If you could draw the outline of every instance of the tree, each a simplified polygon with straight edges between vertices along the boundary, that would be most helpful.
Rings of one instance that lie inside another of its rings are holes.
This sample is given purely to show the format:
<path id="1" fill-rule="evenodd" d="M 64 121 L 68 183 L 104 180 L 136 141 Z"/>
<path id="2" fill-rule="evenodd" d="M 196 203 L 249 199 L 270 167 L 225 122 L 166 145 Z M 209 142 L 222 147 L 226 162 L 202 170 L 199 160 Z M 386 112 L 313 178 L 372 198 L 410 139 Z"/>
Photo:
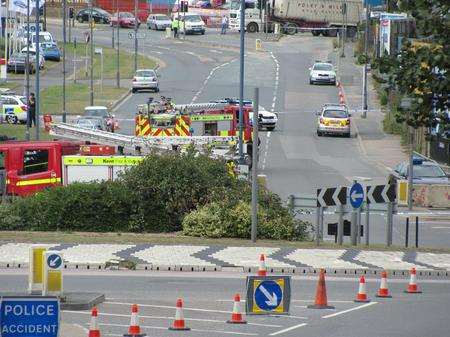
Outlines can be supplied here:
<path id="1" fill-rule="evenodd" d="M 400 111 L 395 117 L 400 122 L 405 122 L 416 129 L 421 126 L 430 127 L 439 122 L 444 129 L 450 127 L 450 122 L 447 110 L 450 106 L 449 96 L 450 82 L 450 26 L 449 22 L 450 2 L 446 0 L 404 0 L 398 3 L 400 10 L 407 12 L 414 18 L 420 39 L 413 41 L 406 39 L 400 52 L 396 55 L 385 55 L 378 61 L 377 65 L 382 73 L 388 74 L 388 82 L 402 94 L 411 98 L 411 106 L 407 111 Z M 432 112 L 434 106 L 437 113 Z"/>

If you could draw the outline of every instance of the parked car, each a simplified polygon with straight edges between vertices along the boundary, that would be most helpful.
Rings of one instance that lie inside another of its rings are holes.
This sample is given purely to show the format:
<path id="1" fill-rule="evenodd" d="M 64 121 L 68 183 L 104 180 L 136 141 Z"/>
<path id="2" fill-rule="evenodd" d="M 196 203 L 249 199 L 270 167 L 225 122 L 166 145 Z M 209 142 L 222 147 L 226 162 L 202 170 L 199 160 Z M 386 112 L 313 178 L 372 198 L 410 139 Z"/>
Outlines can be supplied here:
<path id="1" fill-rule="evenodd" d="M 138 91 L 148 89 L 156 91 L 154 92 L 159 92 L 159 85 L 158 74 L 152 69 L 138 69 L 135 74 L 132 81 L 132 91 L 133 93 Z"/>
<path id="2" fill-rule="evenodd" d="M 318 115 L 317 126 L 317 134 L 319 137 L 326 134 L 333 135 L 342 135 L 346 137 L 350 137 L 351 135 L 350 119 L 351 115 L 350 115 L 346 106 L 337 104 L 325 104 L 322 108 L 317 114 Z"/>
<path id="3" fill-rule="evenodd" d="M 1 109 L 2 119 L 7 121 L 10 124 L 25 123 L 27 120 L 27 101 L 26 97 L 18 95 L 13 95 L 7 94 L 5 95 L 1 95 L 0 98 Z"/>
<path id="4" fill-rule="evenodd" d="M 40 45 L 39 54 L 39 65 L 40 69 L 43 69 L 45 66 L 45 62 L 44 51 Z M 29 54 L 34 56 L 34 60 L 35 59 L 37 50 L 35 45 L 31 45 L 33 46 L 28 47 Z M 27 51 L 27 47 L 23 47 L 25 48 L 22 48 L 21 53 L 24 53 L 26 56 Z"/>
<path id="5" fill-rule="evenodd" d="M 34 56 L 30 54 L 29 57 L 29 61 L 28 68 L 26 62 L 27 58 L 26 57 L 26 53 L 19 52 L 17 53 L 13 53 L 8 60 L 7 67 L 7 72 L 20 73 L 25 73 L 25 72 L 27 68 L 30 74 L 35 73 L 36 69 L 35 68 L 35 56 Z"/>
<path id="6" fill-rule="evenodd" d="M 418 184 L 450 184 L 450 178 L 440 166 L 435 162 L 423 157 L 414 155 L 413 158 L 413 183 Z M 395 179 L 399 179 L 404 180 L 408 179 L 408 173 L 409 161 L 404 162 L 400 163 L 394 168 L 393 175 Z"/>
<path id="7" fill-rule="evenodd" d="M 211 2 L 210 0 L 201 0 L 196 2 L 195 7 L 200 8 L 210 8 L 212 7 Z"/>
<path id="8" fill-rule="evenodd" d="M 150 14 L 147 19 L 147 25 L 148 29 L 161 30 L 165 30 L 166 28 L 170 28 L 172 24 L 172 20 L 166 15 L 162 14 Z"/>
<path id="9" fill-rule="evenodd" d="M 106 24 L 110 23 L 111 15 L 106 11 L 100 8 L 94 7 L 92 9 L 92 18 L 95 23 L 101 23 Z M 89 22 L 90 18 L 90 14 L 91 10 L 88 8 L 86 8 L 81 10 L 76 14 L 75 18 L 78 22 L 82 23 L 85 22 Z"/>
<path id="10" fill-rule="evenodd" d="M 181 22 L 180 27 L 180 31 L 181 33 L 185 33 L 186 35 L 191 34 L 199 33 L 203 35 L 205 34 L 205 24 L 200 15 L 193 13 L 180 13 L 180 18 L 179 18 Z M 174 19 L 178 18 L 178 13 L 174 13 L 173 16 Z"/>
<path id="11" fill-rule="evenodd" d="M 92 117 L 101 118 L 105 121 L 106 125 L 106 131 L 113 132 L 118 129 L 118 123 L 115 119 L 115 116 L 110 113 L 107 107 L 103 106 L 87 106 L 84 110 L 84 117 Z"/>
<path id="12" fill-rule="evenodd" d="M 136 18 L 129 12 L 119 12 L 117 17 L 117 13 L 111 16 L 110 23 L 111 26 L 115 26 L 119 25 L 120 27 L 127 28 L 134 28 L 136 20 Z M 138 27 L 140 26 L 140 22 L 137 18 L 137 23 Z"/>
<path id="13" fill-rule="evenodd" d="M 96 130 L 109 131 L 106 122 L 102 117 L 87 116 L 85 117 L 81 117 L 77 118 L 74 122 L 74 126 L 75 125 L 79 127 L 92 130 Z"/>
<path id="14" fill-rule="evenodd" d="M 44 59 L 46 60 L 50 60 L 59 62 L 61 59 L 61 52 L 56 44 L 41 44 L 44 54 Z"/>

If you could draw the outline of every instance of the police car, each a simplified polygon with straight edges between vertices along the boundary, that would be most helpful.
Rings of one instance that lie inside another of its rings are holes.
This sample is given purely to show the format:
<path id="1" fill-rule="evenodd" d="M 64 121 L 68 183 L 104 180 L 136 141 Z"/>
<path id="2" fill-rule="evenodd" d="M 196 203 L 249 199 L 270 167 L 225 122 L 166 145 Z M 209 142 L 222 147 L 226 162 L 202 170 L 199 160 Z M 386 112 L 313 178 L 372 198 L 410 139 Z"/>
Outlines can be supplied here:
<path id="1" fill-rule="evenodd" d="M 10 124 L 25 123 L 27 120 L 27 101 L 26 97 L 18 95 L 7 94 L 0 96 L 0 105 L 1 119 L 4 120 Z"/>
<path id="2" fill-rule="evenodd" d="M 319 83 L 336 85 L 336 74 L 334 66 L 328 62 L 322 62 L 316 61 L 313 66 L 309 68 L 310 72 L 309 79 L 310 84 L 317 84 Z"/>
<path id="3" fill-rule="evenodd" d="M 342 135 L 346 137 L 350 137 L 351 135 L 350 119 L 351 115 L 345 105 L 335 104 L 325 104 L 322 108 L 322 110 L 317 113 L 318 117 L 317 128 L 317 134 L 319 137 L 326 134 Z"/>

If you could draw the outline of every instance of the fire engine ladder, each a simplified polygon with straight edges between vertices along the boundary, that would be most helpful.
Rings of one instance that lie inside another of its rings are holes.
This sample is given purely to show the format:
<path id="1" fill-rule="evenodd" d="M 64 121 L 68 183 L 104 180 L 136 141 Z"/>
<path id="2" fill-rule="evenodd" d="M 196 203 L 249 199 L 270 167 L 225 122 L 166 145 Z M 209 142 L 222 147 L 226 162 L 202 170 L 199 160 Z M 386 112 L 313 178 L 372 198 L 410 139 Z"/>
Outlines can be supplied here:
<path id="1" fill-rule="evenodd" d="M 62 123 L 53 123 L 49 125 L 50 127 L 50 134 L 64 138 L 80 141 L 87 141 L 100 144 L 122 147 L 124 149 L 140 152 L 144 154 L 156 149 L 163 150 L 172 150 L 175 146 L 189 145 L 193 145 L 200 150 L 208 144 L 222 145 L 237 141 L 237 137 L 233 136 L 190 136 L 178 137 L 174 136 L 170 137 L 149 137 L 131 136 L 99 130 L 93 130 L 81 128 L 73 125 Z"/>
<path id="2" fill-rule="evenodd" d="M 173 106 L 176 111 L 186 112 L 190 112 L 204 110 L 224 109 L 228 104 L 226 103 L 194 103 L 190 104 L 180 104 Z"/>

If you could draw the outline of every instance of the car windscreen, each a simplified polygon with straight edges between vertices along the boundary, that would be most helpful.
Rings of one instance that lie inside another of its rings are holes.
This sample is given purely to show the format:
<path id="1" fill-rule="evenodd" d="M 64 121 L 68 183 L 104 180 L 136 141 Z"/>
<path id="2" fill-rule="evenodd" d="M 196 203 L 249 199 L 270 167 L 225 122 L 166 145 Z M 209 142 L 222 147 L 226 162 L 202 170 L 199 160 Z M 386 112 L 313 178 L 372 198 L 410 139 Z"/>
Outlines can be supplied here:
<path id="1" fill-rule="evenodd" d="M 323 113 L 323 117 L 328 118 L 348 118 L 348 115 L 345 111 L 341 110 L 325 110 Z"/>
<path id="2" fill-rule="evenodd" d="M 154 18 L 158 21 L 166 21 L 171 20 L 166 16 L 157 16 Z"/>
<path id="3" fill-rule="evenodd" d="M 325 71 L 329 71 L 333 70 L 333 66 L 329 64 L 315 64 L 313 68 L 314 70 Z"/>
<path id="4" fill-rule="evenodd" d="M 106 109 L 89 109 L 85 110 L 85 116 L 91 116 L 104 117 L 108 116 L 108 113 Z"/>
<path id="5" fill-rule="evenodd" d="M 185 19 L 186 22 L 195 22 L 202 21 L 201 17 L 198 15 L 188 15 L 190 16 L 186 16 Z"/>
<path id="6" fill-rule="evenodd" d="M 131 13 L 125 12 L 123 12 L 118 15 L 122 18 L 133 18 L 133 15 Z"/>
<path id="7" fill-rule="evenodd" d="M 21 96 L 19 97 L 18 98 L 18 99 L 23 105 L 27 105 L 27 100 L 25 96 Z"/>
<path id="8" fill-rule="evenodd" d="M 156 74 L 152 71 L 137 71 L 136 73 L 136 77 L 156 77 Z"/>
<path id="9" fill-rule="evenodd" d="M 446 177 L 445 173 L 443 171 L 439 166 L 433 165 L 414 165 L 413 170 L 413 177 L 416 178 L 441 178 Z"/>

